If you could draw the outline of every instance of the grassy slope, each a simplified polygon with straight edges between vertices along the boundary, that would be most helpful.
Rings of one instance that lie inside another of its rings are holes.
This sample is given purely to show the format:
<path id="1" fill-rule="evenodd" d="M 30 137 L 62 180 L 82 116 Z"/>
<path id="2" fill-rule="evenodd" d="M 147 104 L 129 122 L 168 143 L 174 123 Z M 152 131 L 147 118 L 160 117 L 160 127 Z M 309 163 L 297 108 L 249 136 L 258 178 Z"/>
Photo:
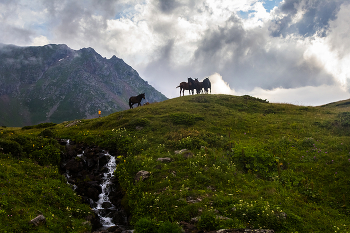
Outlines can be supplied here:
<path id="1" fill-rule="evenodd" d="M 136 223 L 140 218 L 148 217 L 156 221 L 188 221 L 192 218 L 198 216 L 209 219 L 215 215 L 225 216 L 231 219 L 211 221 L 210 225 L 199 221 L 199 226 L 206 229 L 217 228 L 241 228 L 249 226 L 256 228 L 271 228 L 278 232 L 348 232 L 350 221 L 348 215 L 350 206 L 348 196 L 349 188 L 347 178 L 349 171 L 350 147 L 349 132 L 350 118 L 346 112 L 350 110 L 348 105 L 315 107 L 307 107 L 284 104 L 272 104 L 247 96 L 241 97 L 225 95 L 198 95 L 177 98 L 113 114 L 102 118 L 77 122 L 76 126 L 64 127 L 67 123 L 58 125 L 50 129 L 59 137 L 96 144 L 117 151 L 122 157 L 116 171 L 126 195 L 123 201 L 133 215 L 132 222 Z M 151 172 L 151 177 L 143 182 L 134 183 L 133 177 L 139 169 Z M 189 148 L 193 155 L 186 159 L 183 155 L 175 155 L 174 150 Z M 39 129 L 14 131 L 14 135 L 19 134 L 25 135 L 40 133 Z M 160 157 L 171 157 L 173 162 L 166 164 L 155 161 Z M 3 163 L 9 165 L 13 161 L 3 157 Z M 8 215 L 8 211 L 2 203 L 1 209 Z M 135 130 L 135 126 L 143 126 L 141 130 Z"/>

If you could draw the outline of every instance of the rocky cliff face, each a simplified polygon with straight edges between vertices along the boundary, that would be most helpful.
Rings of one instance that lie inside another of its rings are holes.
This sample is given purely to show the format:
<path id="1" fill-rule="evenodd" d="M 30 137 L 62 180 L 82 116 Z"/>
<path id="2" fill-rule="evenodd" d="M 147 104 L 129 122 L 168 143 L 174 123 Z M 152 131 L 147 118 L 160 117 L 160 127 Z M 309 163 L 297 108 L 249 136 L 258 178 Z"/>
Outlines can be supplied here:
<path id="1" fill-rule="evenodd" d="M 57 45 L 53 44 L 37 47 L 22 47 L 0 44 L 0 125 L 11 126 L 18 126 L 31 125 L 46 122 L 53 122 L 57 123 L 68 120 L 98 117 L 98 110 L 102 110 L 102 116 L 129 108 L 128 103 L 129 97 L 142 93 L 146 93 L 146 98 L 143 102 L 158 102 L 168 99 L 140 77 L 136 71 L 122 60 L 114 56 L 108 59 L 102 57 L 91 48 L 84 48 L 80 50 L 73 50 L 64 44 Z"/>

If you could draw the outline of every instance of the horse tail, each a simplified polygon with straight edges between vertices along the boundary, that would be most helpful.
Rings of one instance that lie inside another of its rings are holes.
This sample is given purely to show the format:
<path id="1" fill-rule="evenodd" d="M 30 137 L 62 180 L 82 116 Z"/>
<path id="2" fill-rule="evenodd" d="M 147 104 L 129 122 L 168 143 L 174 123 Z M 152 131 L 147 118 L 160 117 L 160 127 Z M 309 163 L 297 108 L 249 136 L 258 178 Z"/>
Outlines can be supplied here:
<path id="1" fill-rule="evenodd" d="M 180 87 L 182 86 L 178 86 L 176 88 Z"/>
<path id="2" fill-rule="evenodd" d="M 132 108 L 131 99 L 130 97 L 129 102 L 130 110 Z"/>

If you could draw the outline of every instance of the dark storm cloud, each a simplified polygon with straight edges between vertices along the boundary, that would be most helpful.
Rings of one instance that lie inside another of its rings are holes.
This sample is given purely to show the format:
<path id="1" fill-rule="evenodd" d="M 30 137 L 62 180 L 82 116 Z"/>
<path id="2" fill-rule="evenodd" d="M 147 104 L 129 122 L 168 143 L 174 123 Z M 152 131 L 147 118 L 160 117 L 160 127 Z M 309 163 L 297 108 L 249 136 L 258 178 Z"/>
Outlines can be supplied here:
<path id="1" fill-rule="evenodd" d="M 158 6 L 161 11 L 161 12 L 166 13 L 170 13 L 181 5 L 178 1 L 174 0 L 158 0 Z"/>
<path id="2" fill-rule="evenodd" d="M 247 90 L 252 89 L 257 86 L 267 89 L 271 89 L 279 87 L 288 88 L 295 88 L 305 86 L 316 86 L 324 84 L 333 84 L 334 80 L 332 76 L 326 73 L 321 66 L 315 59 L 305 60 L 303 56 L 304 50 L 296 48 L 295 45 L 285 44 L 281 49 L 268 44 L 270 42 L 263 28 L 257 28 L 253 30 L 245 31 L 239 18 L 232 16 L 226 23 L 225 27 L 209 30 L 205 34 L 197 49 L 194 62 L 200 71 L 200 75 L 210 74 L 216 71 L 220 73 L 231 86 L 236 89 L 243 89 Z M 267 45 L 271 47 L 266 49 Z"/>
<path id="3" fill-rule="evenodd" d="M 277 11 L 277 14 L 283 15 L 283 17 L 271 23 L 270 27 L 271 35 L 276 37 L 281 36 L 285 37 L 289 34 L 296 33 L 302 36 L 307 37 L 312 36 L 318 32 L 318 36 L 324 37 L 327 33 L 329 28 L 329 21 L 334 20 L 342 4 L 346 2 L 346 0 L 324 0 L 320 1 L 308 0 L 287 0 L 282 2 Z M 302 18 L 296 23 L 292 23 L 293 19 L 301 12 L 303 12 Z"/>

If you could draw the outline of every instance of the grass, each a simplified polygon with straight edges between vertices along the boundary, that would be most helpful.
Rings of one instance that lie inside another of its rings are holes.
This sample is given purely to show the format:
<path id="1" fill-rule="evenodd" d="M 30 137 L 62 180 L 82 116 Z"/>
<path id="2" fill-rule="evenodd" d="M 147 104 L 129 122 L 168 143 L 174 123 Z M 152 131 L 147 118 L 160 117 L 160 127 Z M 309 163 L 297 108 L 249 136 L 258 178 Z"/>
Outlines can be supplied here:
<path id="1" fill-rule="evenodd" d="M 61 146 L 54 144 L 50 138 L 67 138 L 90 145 L 98 145 L 117 154 L 120 162 L 115 172 L 125 193 L 122 203 L 132 216 L 131 223 L 137 226 L 138 231 L 142 232 L 142 226 L 153 224 L 161 229 L 165 229 L 165 225 L 182 221 L 188 222 L 197 217 L 197 227 L 205 230 L 227 228 L 269 228 L 279 232 L 349 232 L 350 221 L 349 184 L 347 177 L 350 171 L 350 141 L 349 134 L 350 124 L 349 105 L 333 103 L 325 106 L 315 107 L 297 106 L 289 104 L 272 104 L 260 99 L 248 96 L 212 95 L 196 95 L 177 98 L 112 114 L 108 116 L 90 120 L 81 120 L 52 125 L 19 129 L 1 128 L 0 142 L 16 141 L 25 138 L 25 143 L 18 148 L 22 157 L 19 161 L 15 155 L 2 155 L 2 162 L 8 170 L 10 165 L 18 167 L 19 173 L 31 180 L 38 176 L 37 182 L 41 185 L 52 183 L 51 190 L 56 192 L 58 184 L 71 202 L 71 209 L 80 202 L 59 174 L 54 172 L 58 163 L 55 153 Z M 51 204 L 51 212 L 60 220 L 48 219 L 49 225 L 40 227 L 43 232 L 56 231 L 48 226 L 71 227 L 69 231 L 84 232 L 82 222 L 88 214 L 89 207 L 80 207 L 85 213 L 75 217 L 74 221 L 69 222 L 66 215 L 60 212 L 65 205 L 60 204 L 64 199 L 56 199 Z M 8 189 L 5 182 L 1 186 L 5 194 L 22 201 L 26 193 L 34 192 L 31 184 L 22 192 L 22 196 Z M 148 170 L 152 175 L 144 181 L 135 182 L 134 177 L 138 170 Z M 33 217 L 40 203 L 40 198 L 22 209 L 29 208 Z M 34 141 L 49 149 L 32 149 L 29 145 Z M 169 157 L 173 160 L 169 163 L 160 163 L 156 158 Z M 10 210 L 1 206 L 0 213 L 9 216 Z M 38 168 L 25 170 L 22 166 L 32 164 Z M 174 150 L 189 149 L 183 154 L 176 154 Z M 0 226 L 10 232 L 5 220 Z M 6 175 L 10 182 L 16 182 L 17 178 Z M 35 201 L 42 193 L 35 193 Z M 24 224 L 13 229 L 23 229 Z M 30 220 L 31 215 L 26 215 L 26 221 Z M 44 186 L 46 191 L 51 188 Z M 5 169 L 2 174 L 8 174 Z"/>

